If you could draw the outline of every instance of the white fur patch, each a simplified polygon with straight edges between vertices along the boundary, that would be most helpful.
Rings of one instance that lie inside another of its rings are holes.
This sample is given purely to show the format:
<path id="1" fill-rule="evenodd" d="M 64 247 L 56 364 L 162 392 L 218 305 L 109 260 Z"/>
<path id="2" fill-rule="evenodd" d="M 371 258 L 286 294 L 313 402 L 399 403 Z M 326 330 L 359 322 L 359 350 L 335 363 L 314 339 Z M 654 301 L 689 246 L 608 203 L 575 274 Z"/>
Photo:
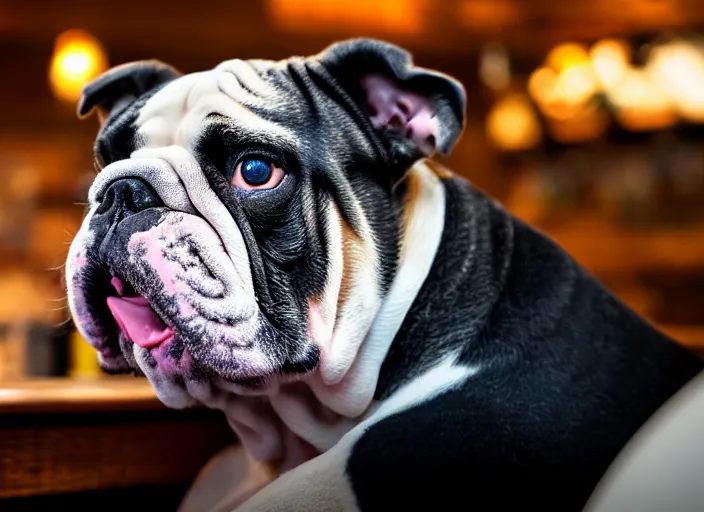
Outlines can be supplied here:
<path id="1" fill-rule="evenodd" d="M 357 417 L 365 411 L 371 401 L 376 385 L 381 365 L 396 334 L 430 270 L 439 246 L 444 227 L 445 207 L 445 197 L 444 188 L 435 174 L 424 163 L 418 163 L 411 171 L 420 179 L 420 192 L 414 204 L 402 245 L 398 272 L 354 360 L 350 361 L 342 379 L 333 385 L 314 383 L 312 387 L 318 398 L 329 407 L 344 416 Z"/>
<path id="2" fill-rule="evenodd" d="M 344 277 L 351 285 L 346 299 L 338 312 L 331 341 L 321 356 L 320 376 L 325 385 L 333 386 L 342 380 L 353 362 L 382 304 L 382 299 L 379 283 L 379 264 L 374 235 L 366 220 L 361 205 L 354 198 L 353 205 L 361 224 L 358 233 L 358 239 L 351 241 L 347 251 L 352 260 L 348 268 L 353 274 Z"/>
<path id="3" fill-rule="evenodd" d="M 323 295 L 318 306 L 319 312 L 318 326 L 312 323 L 311 328 L 313 340 L 324 352 L 329 351 L 329 345 L 332 340 L 333 329 L 335 325 L 337 306 L 344 271 L 342 222 L 339 212 L 333 203 L 325 210 L 327 231 L 328 249 L 327 256 L 328 260 L 327 277 Z M 313 304 L 309 307 L 313 308 L 317 305 Z"/>
<path id="4" fill-rule="evenodd" d="M 184 148 L 177 146 L 171 146 L 167 148 L 149 149 L 143 149 L 135 152 L 131 158 L 160 158 L 169 163 L 176 172 L 184 185 L 189 199 L 196 209 L 208 222 L 218 234 L 238 274 L 241 285 L 249 296 L 255 300 L 255 296 L 247 250 L 241 233 L 230 213 L 210 185 L 194 157 Z"/>
<path id="5" fill-rule="evenodd" d="M 375 410 L 368 418 L 349 432 L 331 449 L 325 453 L 284 474 L 256 494 L 236 510 L 240 512 L 307 512 L 311 511 L 350 512 L 359 510 L 356 500 L 346 473 L 347 460 L 356 442 L 376 423 L 392 415 L 416 406 L 460 385 L 477 372 L 478 368 L 461 366 L 455 363 L 457 355 L 453 354 L 444 358 L 439 364 L 401 388 L 386 400 L 376 405 Z"/>
<path id="6" fill-rule="evenodd" d="M 395 336 L 420 289 L 432 265 L 439 246 L 444 226 L 445 204 L 444 187 L 438 178 L 426 165 L 421 163 L 411 170 L 419 177 L 420 190 L 413 207 L 402 244 L 401 259 L 398 272 L 370 327 L 356 326 L 368 334 L 357 346 L 336 329 L 333 342 L 346 346 L 351 356 L 346 366 L 342 380 L 330 386 L 318 373 L 308 377 L 306 381 L 319 401 L 339 416 L 337 422 L 323 416 L 311 407 L 310 398 L 294 389 L 290 391 L 284 386 L 270 397 L 272 405 L 288 428 L 321 451 L 330 449 L 348 431 L 357 423 L 367 410 L 372 401 L 380 369 Z M 353 319 L 359 322 L 365 319 L 354 319 L 355 313 L 349 312 Z M 328 361 L 321 361 L 322 366 Z"/>
<path id="7" fill-rule="evenodd" d="M 146 147 L 155 148 L 176 145 L 189 148 L 199 135 L 205 118 L 209 115 L 216 113 L 229 117 L 235 125 L 242 125 L 253 137 L 258 135 L 266 140 L 282 140 L 293 146 L 297 146 L 297 138 L 289 129 L 259 117 L 247 107 L 256 102 L 266 101 L 270 104 L 277 101 L 276 91 L 267 87 L 267 94 L 260 98 L 247 93 L 239 82 L 239 76 L 235 74 L 242 66 L 235 61 L 228 61 L 209 71 L 186 75 L 167 84 L 146 102 L 142 108 L 136 122 Z M 247 85 L 254 84 L 255 90 L 262 89 L 247 73 Z"/>

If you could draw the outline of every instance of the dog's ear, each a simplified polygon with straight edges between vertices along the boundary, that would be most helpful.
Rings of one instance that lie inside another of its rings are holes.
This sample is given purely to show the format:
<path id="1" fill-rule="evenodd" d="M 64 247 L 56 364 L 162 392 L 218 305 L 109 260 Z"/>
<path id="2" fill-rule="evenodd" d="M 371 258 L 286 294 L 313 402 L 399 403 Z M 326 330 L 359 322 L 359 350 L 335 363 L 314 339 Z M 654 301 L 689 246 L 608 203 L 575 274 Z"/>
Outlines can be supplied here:
<path id="1" fill-rule="evenodd" d="M 133 62 L 117 66 L 109 70 L 85 86 L 77 109 L 79 118 L 88 117 L 93 110 L 97 110 L 101 126 L 114 113 L 152 89 L 178 78 L 182 74 L 172 67 L 158 60 L 147 60 Z"/>
<path id="2" fill-rule="evenodd" d="M 464 88 L 459 81 L 439 72 L 414 66 L 410 53 L 399 47 L 389 43 L 373 39 L 360 38 L 335 43 L 319 54 L 318 58 L 330 73 L 367 113 L 376 128 L 388 128 L 389 119 L 394 115 L 407 116 L 409 107 L 419 109 L 421 114 L 414 119 L 416 134 L 413 141 L 425 155 L 436 149 L 445 154 L 450 153 L 464 129 L 466 94 Z M 419 135 L 424 136 L 424 143 L 420 143 Z"/>

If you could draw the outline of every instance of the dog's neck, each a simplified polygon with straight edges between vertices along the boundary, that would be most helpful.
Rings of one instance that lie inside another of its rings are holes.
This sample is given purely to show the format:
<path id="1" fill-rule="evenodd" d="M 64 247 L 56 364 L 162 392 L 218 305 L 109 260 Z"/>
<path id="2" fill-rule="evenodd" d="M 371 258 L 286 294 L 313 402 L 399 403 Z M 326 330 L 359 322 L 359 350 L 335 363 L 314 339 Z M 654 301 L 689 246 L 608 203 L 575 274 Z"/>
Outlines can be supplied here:
<path id="1" fill-rule="evenodd" d="M 270 396 L 271 405 L 286 427 L 321 451 L 328 449 L 366 414 L 372 403 L 381 366 L 395 337 L 424 282 L 435 258 L 443 234 L 445 215 L 445 189 L 436 171 L 424 162 L 419 162 L 409 171 L 403 210 L 403 223 L 398 270 L 388 292 L 383 299 L 361 342 L 352 347 L 342 344 L 346 350 L 329 352 L 327 363 L 343 369 L 343 377 L 334 384 L 326 383 L 319 370 L 308 376 L 304 384 L 286 385 Z"/>
<path id="2" fill-rule="evenodd" d="M 404 201 L 398 270 L 390 287 L 360 344 L 350 347 L 351 343 L 339 344 L 345 348 L 337 352 L 332 351 L 326 364 L 333 366 L 344 376 L 333 384 L 324 381 L 319 372 L 311 385 L 316 397 L 326 406 L 344 417 L 357 417 L 363 414 L 371 403 L 381 365 L 395 336 L 421 287 L 429 271 L 439 246 L 444 226 L 445 208 L 444 188 L 436 173 L 426 162 L 422 161 L 413 166 L 408 174 Z"/>

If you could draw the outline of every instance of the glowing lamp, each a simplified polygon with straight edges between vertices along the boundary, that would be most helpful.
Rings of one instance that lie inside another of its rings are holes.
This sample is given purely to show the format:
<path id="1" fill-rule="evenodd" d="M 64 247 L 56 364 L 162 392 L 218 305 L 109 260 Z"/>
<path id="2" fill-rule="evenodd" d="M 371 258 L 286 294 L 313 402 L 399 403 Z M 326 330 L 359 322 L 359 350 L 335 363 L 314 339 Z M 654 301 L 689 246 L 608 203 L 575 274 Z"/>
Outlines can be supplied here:
<path id="1" fill-rule="evenodd" d="M 541 105 L 548 103 L 557 83 L 558 75 L 552 68 L 546 67 L 539 67 L 530 74 L 527 85 L 528 92 L 535 102 Z"/>
<path id="2" fill-rule="evenodd" d="M 76 102 L 80 97 L 82 89 L 86 83 L 92 80 L 107 69 L 108 64 L 105 52 L 101 44 L 92 35 L 80 30 L 69 30 L 59 35 L 55 43 L 49 73 L 49 80 L 52 91 L 56 97 L 67 102 Z"/>

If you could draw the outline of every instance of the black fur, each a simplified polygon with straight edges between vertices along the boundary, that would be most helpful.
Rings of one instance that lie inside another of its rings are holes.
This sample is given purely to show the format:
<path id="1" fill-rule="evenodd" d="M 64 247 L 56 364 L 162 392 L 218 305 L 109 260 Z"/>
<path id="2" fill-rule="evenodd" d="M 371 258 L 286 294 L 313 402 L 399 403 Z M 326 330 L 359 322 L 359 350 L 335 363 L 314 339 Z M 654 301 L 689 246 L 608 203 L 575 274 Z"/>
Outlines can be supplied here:
<path id="1" fill-rule="evenodd" d="M 460 178 L 445 182 L 447 195 L 446 225 L 437 258 L 383 365 L 376 394 L 380 400 L 451 352 L 461 352 L 460 362 L 477 367 L 479 371 L 460 388 L 373 425 L 354 447 L 346 468 L 362 510 L 416 510 L 423 506 L 439 509 L 460 505 L 468 510 L 546 510 L 566 512 L 581 510 L 601 476 L 630 437 L 661 405 L 704 367 L 703 362 L 649 325 L 619 301 L 548 238 L 513 217 Z"/>

